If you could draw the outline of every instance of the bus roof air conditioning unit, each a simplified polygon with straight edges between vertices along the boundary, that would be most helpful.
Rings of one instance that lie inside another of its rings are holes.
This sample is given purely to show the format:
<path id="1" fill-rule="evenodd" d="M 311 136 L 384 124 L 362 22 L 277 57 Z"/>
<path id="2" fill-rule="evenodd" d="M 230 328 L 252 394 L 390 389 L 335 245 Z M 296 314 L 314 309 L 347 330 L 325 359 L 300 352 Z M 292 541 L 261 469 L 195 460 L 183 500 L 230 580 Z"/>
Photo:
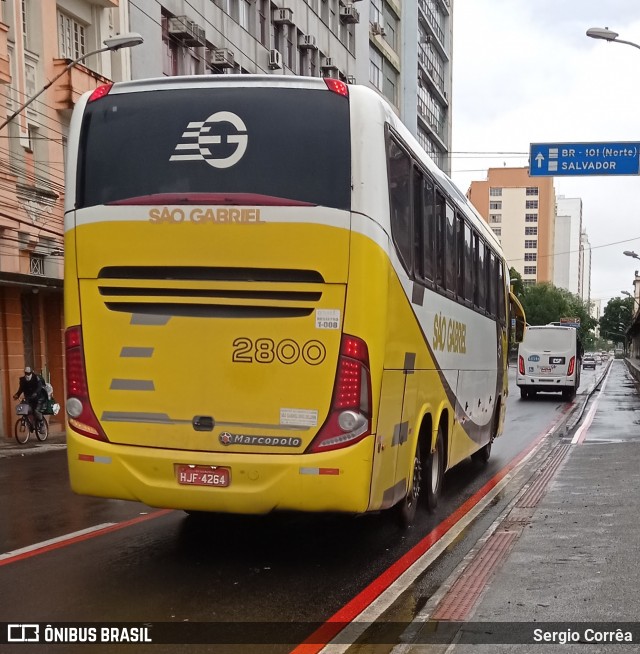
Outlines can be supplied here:
<path id="1" fill-rule="evenodd" d="M 370 30 L 373 35 L 385 36 L 387 34 L 386 33 L 383 26 L 379 23 L 372 23 L 370 26 Z"/>
<path id="2" fill-rule="evenodd" d="M 360 19 L 359 12 L 353 6 L 349 5 L 340 8 L 340 19 L 345 23 L 349 24 L 353 24 L 358 23 Z"/>
<path id="3" fill-rule="evenodd" d="M 293 13 L 292 9 L 286 8 L 276 9 L 273 12 L 273 22 L 276 24 L 284 24 L 293 25 Z"/>
<path id="4" fill-rule="evenodd" d="M 301 49 L 311 49 L 316 50 L 317 48 L 316 41 L 316 37 L 313 35 L 300 35 L 298 44 Z"/>
<path id="5" fill-rule="evenodd" d="M 224 68 L 233 67 L 235 66 L 234 52 L 226 48 L 219 48 L 215 49 L 211 52 L 210 63 L 213 66 Z"/>
<path id="6" fill-rule="evenodd" d="M 204 46 L 206 41 L 205 36 L 205 30 L 194 22 L 185 16 L 169 17 L 168 24 L 168 33 L 181 41 L 183 45 L 190 46 Z"/>
<path id="7" fill-rule="evenodd" d="M 274 48 L 269 51 L 269 61 L 268 66 L 270 70 L 282 69 L 282 56 L 280 52 Z"/>

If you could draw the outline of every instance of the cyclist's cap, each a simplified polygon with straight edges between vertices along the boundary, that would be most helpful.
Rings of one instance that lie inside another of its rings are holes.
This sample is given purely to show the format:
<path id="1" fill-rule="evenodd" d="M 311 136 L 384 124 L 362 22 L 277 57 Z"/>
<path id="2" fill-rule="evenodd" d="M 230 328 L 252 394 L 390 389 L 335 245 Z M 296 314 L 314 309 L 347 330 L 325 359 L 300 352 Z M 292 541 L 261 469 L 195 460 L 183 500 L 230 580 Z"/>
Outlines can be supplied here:
<path id="1" fill-rule="evenodd" d="M 32 371 L 31 367 L 27 366 L 26 366 L 24 370 L 24 373 L 27 375 L 32 373 Z"/>

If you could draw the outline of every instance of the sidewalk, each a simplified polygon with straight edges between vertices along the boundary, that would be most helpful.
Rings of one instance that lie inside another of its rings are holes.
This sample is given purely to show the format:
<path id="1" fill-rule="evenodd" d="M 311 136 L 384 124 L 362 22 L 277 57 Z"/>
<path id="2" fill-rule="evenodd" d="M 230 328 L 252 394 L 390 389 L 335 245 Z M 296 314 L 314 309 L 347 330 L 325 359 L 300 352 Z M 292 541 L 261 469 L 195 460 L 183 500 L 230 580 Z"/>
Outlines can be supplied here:
<path id="1" fill-rule="evenodd" d="M 629 369 L 637 362 L 615 360 L 585 412 L 585 426 L 561 438 L 543 466 L 485 537 L 451 576 L 429 616 L 430 620 L 461 622 L 455 645 L 449 648 L 420 645 L 420 637 L 402 650 L 413 654 L 445 650 L 459 654 L 565 651 L 568 634 L 574 639 L 572 652 L 640 652 L 640 624 L 609 626 L 613 630 L 623 626 L 622 634 L 632 634 L 633 644 L 591 641 L 587 629 L 600 629 L 596 623 L 620 623 L 637 621 L 640 611 L 640 396 Z M 547 633 L 547 626 L 565 634 L 542 642 L 555 643 L 539 649 L 535 628 Z M 527 626 L 503 623 L 532 623 Z"/>
<path id="2" fill-rule="evenodd" d="M 43 442 L 38 441 L 35 434 L 31 434 L 29 440 L 24 444 L 19 444 L 12 435 L 0 436 L 0 458 L 16 456 L 22 456 L 39 452 L 48 451 L 66 448 L 66 433 L 63 429 L 59 431 L 50 431 L 47 440 Z"/>

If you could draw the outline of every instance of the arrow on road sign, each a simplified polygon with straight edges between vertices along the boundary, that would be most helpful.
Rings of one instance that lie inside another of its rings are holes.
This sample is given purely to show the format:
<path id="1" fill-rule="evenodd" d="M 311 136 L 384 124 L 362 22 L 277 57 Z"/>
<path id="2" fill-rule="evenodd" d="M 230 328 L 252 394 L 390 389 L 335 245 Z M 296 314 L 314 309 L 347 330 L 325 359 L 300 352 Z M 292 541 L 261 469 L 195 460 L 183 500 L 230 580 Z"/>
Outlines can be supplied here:
<path id="1" fill-rule="evenodd" d="M 542 163 L 544 160 L 544 156 L 540 153 L 538 153 L 538 154 L 535 158 L 537 162 L 539 168 L 541 167 Z"/>

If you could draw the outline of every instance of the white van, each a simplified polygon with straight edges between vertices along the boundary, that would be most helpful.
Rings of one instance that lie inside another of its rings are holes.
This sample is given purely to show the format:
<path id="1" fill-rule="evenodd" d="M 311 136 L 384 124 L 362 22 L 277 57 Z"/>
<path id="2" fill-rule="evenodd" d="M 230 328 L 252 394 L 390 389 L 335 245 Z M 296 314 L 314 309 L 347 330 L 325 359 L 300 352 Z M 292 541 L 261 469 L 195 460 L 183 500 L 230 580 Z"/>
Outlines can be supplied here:
<path id="1" fill-rule="evenodd" d="M 539 392 L 561 392 L 565 400 L 571 400 L 575 395 L 580 383 L 581 362 L 583 353 L 583 347 L 576 328 L 551 325 L 527 327 L 523 341 L 519 344 L 518 359 L 517 382 L 523 400 Z"/>

